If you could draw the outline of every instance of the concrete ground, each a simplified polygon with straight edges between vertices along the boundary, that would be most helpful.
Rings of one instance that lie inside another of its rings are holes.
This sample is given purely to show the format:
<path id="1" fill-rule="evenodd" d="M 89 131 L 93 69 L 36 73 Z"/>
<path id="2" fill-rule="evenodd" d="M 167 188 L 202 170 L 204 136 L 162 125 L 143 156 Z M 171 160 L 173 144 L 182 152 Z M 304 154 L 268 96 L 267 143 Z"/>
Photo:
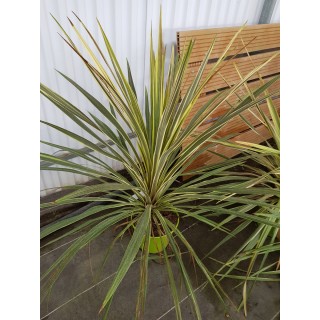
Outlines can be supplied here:
<path id="1" fill-rule="evenodd" d="M 93 320 L 103 318 L 98 312 L 104 297 L 116 271 L 130 237 L 126 234 L 123 239 L 115 245 L 105 266 L 101 268 L 102 263 L 106 249 L 114 237 L 114 232 L 110 230 L 101 235 L 88 246 L 82 249 L 65 269 L 53 288 L 49 298 L 41 304 L 41 319 L 54 320 Z M 145 320 L 175 320 L 175 313 L 165 266 L 158 261 L 151 261 L 149 265 L 149 278 Z M 254 288 L 248 302 L 248 315 L 246 319 L 259 320 L 272 320 L 280 319 L 279 310 L 279 282 L 258 282 Z M 243 311 L 237 312 L 233 309 L 225 309 L 211 290 L 207 287 L 203 288 L 203 278 L 200 272 L 194 272 L 190 258 L 185 254 L 185 262 L 196 289 L 196 294 L 202 315 L 203 320 L 219 319 L 245 319 Z M 113 300 L 108 317 L 111 320 L 133 320 L 139 280 L 139 263 L 135 262 L 121 284 Z M 211 231 L 207 226 L 198 224 L 188 220 L 181 220 L 179 227 L 200 257 L 205 255 L 223 236 L 219 231 Z M 81 233 L 67 237 L 41 249 L 41 271 L 44 272 Z M 240 304 L 242 293 L 242 287 L 233 288 L 238 282 L 230 279 L 222 283 L 225 290 L 229 293 L 236 305 Z M 241 238 L 246 236 L 247 230 L 223 248 L 215 252 L 215 259 L 225 259 L 234 251 Z M 181 286 L 181 309 L 184 320 L 196 319 L 194 315 L 183 286 Z M 171 258 L 175 279 L 179 279 L 179 273 L 175 261 Z M 216 267 L 212 260 L 206 258 L 205 263 L 211 271 Z M 274 256 L 269 258 L 273 261 L 278 258 Z"/>

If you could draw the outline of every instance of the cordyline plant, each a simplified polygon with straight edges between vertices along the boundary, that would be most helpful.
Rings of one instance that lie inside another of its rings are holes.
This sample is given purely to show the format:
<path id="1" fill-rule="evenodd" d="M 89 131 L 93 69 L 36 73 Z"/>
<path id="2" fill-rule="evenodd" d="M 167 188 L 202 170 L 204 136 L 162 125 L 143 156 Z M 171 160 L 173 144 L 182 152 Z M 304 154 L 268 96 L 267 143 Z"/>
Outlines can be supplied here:
<path id="1" fill-rule="evenodd" d="M 271 138 L 263 144 L 257 144 L 245 141 L 225 142 L 227 141 L 216 141 L 225 146 L 236 149 L 244 154 L 249 156 L 250 164 L 241 164 L 248 174 L 256 177 L 255 181 L 250 187 L 254 189 L 261 186 L 265 187 L 263 193 L 256 199 L 263 200 L 273 206 L 256 206 L 255 217 L 263 217 L 265 221 L 256 222 L 249 218 L 244 217 L 243 221 L 235 229 L 230 231 L 230 234 L 212 248 L 213 249 L 205 256 L 217 261 L 214 257 L 214 252 L 228 241 L 250 226 L 254 225 L 250 234 L 240 245 L 234 254 L 226 262 L 219 261 L 222 267 L 213 274 L 217 277 L 220 277 L 219 282 L 225 278 L 229 278 L 241 280 L 239 285 L 243 286 L 243 298 L 239 308 L 243 307 L 245 315 L 247 315 L 247 308 L 246 303 L 255 283 L 261 281 L 279 281 L 280 265 L 279 255 L 280 249 L 280 231 L 279 227 L 280 221 L 280 116 L 272 98 L 268 97 L 266 100 L 267 106 L 267 112 L 262 110 L 261 106 L 256 105 L 254 115 L 270 134 Z M 230 215 L 220 223 L 220 228 L 238 217 Z M 273 253 L 277 253 L 275 258 L 271 262 L 267 258 Z M 251 91 L 246 85 L 247 94 L 252 95 Z M 271 222 L 275 224 L 273 226 L 265 222 Z M 263 83 L 261 76 L 259 80 Z"/>
<path id="2" fill-rule="evenodd" d="M 214 40 L 184 97 L 180 99 L 180 90 L 194 43 L 192 40 L 183 54 L 179 58 L 172 47 L 167 79 L 165 83 L 165 49 L 163 45 L 161 19 L 159 27 L 158 48 L 154 52 L 151 35 L 150 62 L 150 87 L 145 92 L 144 115 L 138 101 L 129 66 L 127 77 L 121 67 L 99 20 L 98 25 L 106 47 L 101 49 L 81 20 L 76 16 L 81 26 L 92 40 L 92 45 L 98 50 L 100 57 L 96 56 L 73 22 L 72 27 L 89 56 L 84 56 L 59 23 L 65 41 L 84 63 L 108 100 L 110 105 L 104 105 L 69 77 L 59 72 L 66 80 L 78 89 L 99 112 L 101 116 L 87 115 L 58 94 L 41 83 L 41 93 L 61 110 L 72 120 L 95 139 L 96 143 L 56 125 L 42 121 L 46 125 L 78 141 L 95 153 L 121 163 L 127 171 L 129 178 L 116 171 L 95 154 L 42 141 L 48 145 L 89 161 L 92 165 L 86 166 L 48 154 L 41 153 L 42 164 L 40 169 L 77 173 L 93 179 L 96 183 L 90 186 L 82 186 L 52 203 L 42 204 L 46 207 L 85 202 L 95 202 L 99 203 L 79 215 L 56 222 L 43 229 L 40 238 L 44 238 L 59 230 L 77 223 L 76 227 L 66 235 L 86 228 L 86 232 L 76 240 L 50 267 L 42 276 L 43 292 L 45 298 L 62 271 L 79 250 L 108 229 L 120 224 L 124 225 L 106 251 L 111 249 L 127 230 L 133 230 L 129 243 L 124 253 L 115 276 L 102 302 L 100 311 L 107 315 L 112 299 L 131 265 L 137 259 L 140 264 L 140 280 L 136 308 L 136 319 L 143 318 L 147 288 L 150 238 L 155 234 L 166 235 L 169 243 L 161 254 L 166 267 L 177 319 L 182 319 L 178 286 L 171 265 L 173 258 L 178 266 L 197 319 L 202 318 L 190 277 L 182 256 L 182 246 L 192 258 L 193 263 L 199 268 L 222 303 L 229 299 L 217 280 L 208 270 L 176 224 L 168 219 L 164 212 L 173 212 L 181 218 L 190 217 L 213 228 L 217 228 L 229 235 L 229 231 L 212 220 L 210 216 L 226 214 L 249 218 L 273 226 L 277 225 L 260 216 L 252 216 L 248 212 L 252 206 L 265 204 L 256 199 L 252 205 L 250 197 L 242 197 L 251 193 L 251 179 L 232 172 L 233 167 L 242 163 L 243 159 L 232 159 L 214 166 L 201 168 L 189 173 L 194 175 L 193 180 L 174 188 L 173 183 L 182 175 L 193 160 L 208 149 L 207 141 L 232 118 L 266 98 L 262 93 L 278 80 L 276 76 L 254 91 L 217 120 L 212 126 L 201 133 L 187 146 L 182 149 L 183 142 L 196 131 L 206 118 L 222 104 L 252 76 L 267 64 L 273 57 L 256 67 L 229 89 L 217 94 L 199 109 L 186 127 L 182 131 L 182 126 L 206 84 L 220 72 L 229 50 L 243 28 L 236 33 L 221 56 L 204 78 L 204 71 L 214 47 Z M 120 118 L 135 136 L 136 145 L 121 124 Z M 202 207 L 196 206 L 192 200 L 211 201 Z M 253 193 L 263 194 L 263 186 Z M 239 204 L 235 210 L 231 208 L 235 203 Z M 110 63 L 105 56 L 106 49 Z M 174 257 L 169 261 L 169 255 Z"/>

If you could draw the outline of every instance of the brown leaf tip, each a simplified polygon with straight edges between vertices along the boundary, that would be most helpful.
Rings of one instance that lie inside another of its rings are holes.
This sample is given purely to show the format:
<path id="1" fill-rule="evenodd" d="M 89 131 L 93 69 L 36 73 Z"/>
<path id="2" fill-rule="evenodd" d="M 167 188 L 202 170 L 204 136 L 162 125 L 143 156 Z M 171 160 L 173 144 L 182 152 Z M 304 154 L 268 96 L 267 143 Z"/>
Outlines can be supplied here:
<path id="1" fill-rule="evenodd" d="M 71 21 L 69 17 L 67 17 L 72 27 L 74 26 L 73 22 Z"/>

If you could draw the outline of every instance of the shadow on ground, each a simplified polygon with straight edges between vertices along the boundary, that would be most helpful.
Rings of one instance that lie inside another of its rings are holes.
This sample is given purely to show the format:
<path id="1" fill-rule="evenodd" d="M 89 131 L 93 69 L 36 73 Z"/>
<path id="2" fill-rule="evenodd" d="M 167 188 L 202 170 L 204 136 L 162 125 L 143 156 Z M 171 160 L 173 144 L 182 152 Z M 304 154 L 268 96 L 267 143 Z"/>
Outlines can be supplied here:
<path id="1" fill-rule="evenodd" d="M 102 319 L 98 311 L 119 264 L 130 237 L 129 235 L 124 236 L 122 240 L 116 244 L 110 255 L 106 264 L 101 268 L 106 249 L 113 239 L 115 234 L 112 230 L 108 230 L 80 251 L 62 273 L 55 285 L 49 297 L 41 305 L 41 319 L 54 320 L 89 320 Z M 145 319 L 150 320 L 172 320 L 176 318 L 165 266 L 159 261 L 150 261 L 149 268 L 148 290 Z M 207 286 L 203 288 L 204 279 L 200 272 L 195 272 L 190 256 L 184 255 L 184 260 L 193 282 L 194 287 L 197 288 L 196 294 L 202 315 L 203 320 L 245 319 L 242 311 L 238 312 L 231 308 L 225 309 L 212 290 Z M 248 320 L 275 320 L 281 318 L 277 314 L 279 310 L 279 282 L 259 282 L 254 288 L 248 302 Z M 134 319 L 134 315 L 139 279 L 139 262 L 135 262 L 121 284 L 114 299 L 107 319 L 114 320 L 129 320 Z M 178 229 L 182 231 L 201 259 L 216 244 L 222 239 L 223 234 L 218 231 L 211 231 L 206 225 L 196 224 L 189 220 L 182 220 Z M 44 247 L 41 251 L 41 271 L 44 272 L 81 233 L 77 233 Z M 245 240 L 247 229 L 229 243 L 215 252 L 215 258 L 223 260 L 229 257 L 234 251 L 242 236 Z M 181 286 L 180 291 L 182 316 L 184 320 L 196 319 L 181 280 Z M 230 295 L 237 306 L 240 302 L 242 295 L 242 287 L 234 288 L 238 282 L 229 279 L 222 282 L 223 287 Z M 210 259 L 205 259 L 204 261 L 210 272 L 218 267 L 215 262 Z M 180 275 L 175 260 L 171 259 L 172 267 L 175 278 L 179 282 Z M 277 259 L 276 255 L 268 259 Z"/>

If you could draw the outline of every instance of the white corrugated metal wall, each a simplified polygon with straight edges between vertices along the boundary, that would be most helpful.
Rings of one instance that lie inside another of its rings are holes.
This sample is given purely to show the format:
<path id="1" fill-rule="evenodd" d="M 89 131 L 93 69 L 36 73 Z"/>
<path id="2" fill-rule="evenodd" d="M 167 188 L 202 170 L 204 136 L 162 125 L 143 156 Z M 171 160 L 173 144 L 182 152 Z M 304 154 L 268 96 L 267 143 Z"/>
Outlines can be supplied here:
<path id="1" fill-rule="evenodd" d="M 134 0 L 54 0 L 41 0 L 41 82 L 48 86 L 85 111 L 90 111 L 97 115 L 94 109 L 90 106 L 85 98 L 81 95 L 54 70 L 59 70 L 73 79 L 91 93 L 103 103 L 107 103 L 104 96 L 81 61 L 64 42 L 57 33 L 61 31 L 49 14 L 53 14 L 69 34 L 75 35 L 66 17 L 69 16 L 74 22 L 72 10 L 81 18 L 98 41 L 99 46 L 103 47 L 103 41 L 99 33 L 96 18 L 98 18 L 107 34 L 122 67 L 125 69 L 127 57 L 132 70 L 140 104 L 143 105 L 143 94 L 144 86 L 148 84 L 149 73 L 148 62 L 149 43 L 151 23 L 155 39 L 157 35 L 160 6 L 162 4 L 164 41 L 168 48 L 176 42 L 176 31 L 185 29 L 219 27 L 242 25 L 246 20 L 249 25 L 258 23 L 264 0 Z M 41 196 L 51 193 L 56 187 L 78 183 L 85 182 L 86 178 L 75 174 L 41 171 Z M 89 138 L 85 132 L 79 128 L 51 103 L 41 96 L 41 119 L 46 121 L 51 122 Z M 46 141 L 81 149 L 82 145 L 41 124 L 41 139 Z M 279 22 L 279 0 L 278 0 L 270 22 Z M 41 151 L 51 154 L 58 150 L 42 144 Z M 113 161 L 107 160 L 118 171 L 122 166 Z M 76 163 L 80 159 L 73 159 Z"/>
<path id="2" fill-rule="evenodd" d="M 277 0 L 274 8 L 273 13 L 271 17 L 270 23 L 279 23 L 280 21 L 280 0 Z"/>

